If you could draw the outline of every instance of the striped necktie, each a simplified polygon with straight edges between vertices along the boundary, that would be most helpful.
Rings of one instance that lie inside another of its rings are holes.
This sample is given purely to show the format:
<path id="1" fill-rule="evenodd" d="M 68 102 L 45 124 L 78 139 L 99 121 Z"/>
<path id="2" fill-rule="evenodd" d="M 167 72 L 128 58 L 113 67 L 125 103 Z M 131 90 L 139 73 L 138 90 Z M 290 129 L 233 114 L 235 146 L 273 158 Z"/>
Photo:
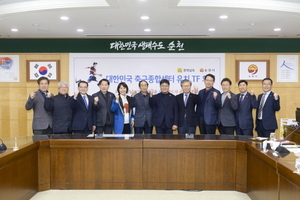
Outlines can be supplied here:
<path id="1" fill-rule="evenodd" d="M 258 119 L 262 119 L 262 110 L 265 102 L 265 98 L 266 94 L 264 93 L 261 99 L 258 112 Z"/>

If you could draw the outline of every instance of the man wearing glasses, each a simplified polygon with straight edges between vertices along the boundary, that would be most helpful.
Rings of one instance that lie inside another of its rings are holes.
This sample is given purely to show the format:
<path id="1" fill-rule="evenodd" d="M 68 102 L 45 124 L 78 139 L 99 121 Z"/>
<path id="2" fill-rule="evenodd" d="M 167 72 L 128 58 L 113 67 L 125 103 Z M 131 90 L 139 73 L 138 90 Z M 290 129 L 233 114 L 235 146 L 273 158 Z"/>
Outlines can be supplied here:
<path id="1" fill-rule="evenodd" d="M 280 99 L 278 94 L 271 91 L 273 82 L 272 79 L 268 78 L 264 78 L 262 81 L 262 85 L 263 93 L 258 96 L 258 100 L 257 103 L 258 107 L 256 115 L 256 129 L 255 129 L 257 132 L 259 137 L 270 137 L 270 133 L 275 132 L 275 131 L 278 127 L 275 112 L 280 110 Z"/>
<path id="2" fill-rule="evenodd" d="M 207 74 L 204 79 L 205 88 L 199 91 L 198 98 L 200 98 L 201 102 L 199 106 L 197 106 L 197 112 L 199 120 L 200 133 L 203 134 L 215 134 L 216 128 L 218 124 L 218 109 L 222 107 L 221 100 L 221 96 L 220 91 L 216 89 L 213 87 L 215 80 L 215 76 L 211 74 Z"/>
<path id="3" fill-rule="evenodd" d="M 173 134 L 173 131 L 177 129 L 178 127 L 178 109 L 176 97 L 172 94 L 169 91 L 170 82 L 166 79 L 162 79 L 160 82 L 160 88 L 161 92 L 155 95 L 153 95 L 153 89 L 150 90 L 150 94 L 149 103 L 153 110 L 152 119 L 152 124 L 155 126 L 157 135 L 158 134 Z"/>
<path id="4" fill-rule="evenodd" d="M 94 110 L 93 101 L 94 101 L 93 97 L 87 94 L 88 88 L 88 83 L 85 81 L 80 81 L 78 84 L 78 88 L 79 92 L 75 92 L 74 96 L 70 99 L 70 106 L 73 111 L 72 131 L 76 134 L 89 134 L 96 129 L 96 115 Z"/>

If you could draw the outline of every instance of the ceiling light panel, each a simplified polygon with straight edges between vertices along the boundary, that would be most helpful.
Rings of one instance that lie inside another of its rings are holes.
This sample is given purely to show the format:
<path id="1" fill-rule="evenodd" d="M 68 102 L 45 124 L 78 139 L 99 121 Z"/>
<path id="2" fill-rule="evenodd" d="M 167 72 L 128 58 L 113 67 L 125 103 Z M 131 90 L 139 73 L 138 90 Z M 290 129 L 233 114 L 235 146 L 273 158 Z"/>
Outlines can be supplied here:
<path id="1" fill-rule="evenodd" d="M 7 14 L 23 12 L 34 11 L 46 10 L 55 9 L 79 8 L 86 7 L 84 8 L 91 7 L 91 8 L 98 7 L 109 7 L 109 5 L 106 0 L 83 0 L 85 1 L 79 0 L 72 0 L 70 4 L 70 0 L 50 0 L 52 1 L 46 0 L 41 0 L 37 1 L 27 1 L 15 3 L 14 2 L 0 5 L 0 15 Z"/>
<path id="2" fill-rule="evenodd" d="M 216 7 L 223 8 L 221 7 L 230 8 L 241 8 L 256 9 L 267 10 L 280 11 L 293 12 L 300 13 L 300 4 L 297 2 L 289 2 L 282 0 L 255 0 L 257 1 L 249 0 L 230 0 L 232 1 L 216 0 L 213 1 L 209 0 L 180 0 L 180 1 L 177 6 L 196 7 Z"/>
<path id="3" fill-rule="evenodd" d="M 148 20 L 149 18 L 149 16 L 141 16 L 141 19 L 144 20 Z"/>
<path id="4" fill-rule="evenodd" d="M 69 17 L 65 16 L 60 17 L 61 20 L 69 20 Z"/>

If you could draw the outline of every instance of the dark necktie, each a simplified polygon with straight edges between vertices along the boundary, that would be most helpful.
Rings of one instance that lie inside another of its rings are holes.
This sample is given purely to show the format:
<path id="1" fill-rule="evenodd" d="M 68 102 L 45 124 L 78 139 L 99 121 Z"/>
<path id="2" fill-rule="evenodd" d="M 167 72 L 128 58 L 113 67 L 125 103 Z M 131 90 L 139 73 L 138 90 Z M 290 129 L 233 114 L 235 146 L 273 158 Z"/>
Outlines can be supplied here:
<path id="1" fill-rule="evenodd" d="M 242 103 L 244 94 L 241 94 L 240 96 L 239 103 L 241 104 Z"/>

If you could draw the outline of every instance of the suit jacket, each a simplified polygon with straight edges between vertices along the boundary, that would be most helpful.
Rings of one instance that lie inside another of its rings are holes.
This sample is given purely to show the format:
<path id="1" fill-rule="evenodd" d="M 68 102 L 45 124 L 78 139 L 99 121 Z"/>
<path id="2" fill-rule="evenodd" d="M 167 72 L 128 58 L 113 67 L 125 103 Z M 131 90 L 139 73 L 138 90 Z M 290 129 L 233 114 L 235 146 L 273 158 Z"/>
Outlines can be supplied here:
<path id="1" fill-rule="evenodd" d="M 217 125 L 218 123 L 218 109 L 221 108 L 221 94 L 218 89 L 212 88 L 211 87 L 209 95 L 207 97 L 206 102 L 202 101 L 204 94 L 206 89 L 204 89 L 200 90 L 198 95 L 201 100 L 201 104 L 198 106 L 197 107 L 197 112 L 199 118 L 200 116 L 200 106 L 204 106 L 204 119 L 206 124 L 209 125 Z M 213 92 L 215 92 L 217 93 L 217 97 L 215 100 L 213 97 Z"/>
<path id="2" fill-rule="evenodd" d="M 115 97 L 112 101 L 111 109 L 114 113 L 114 133 L 118 134 L 122 134 L 123 133 L 124 125 L 124 121 L 125 121 L 123 113 L 123 105 L 121 97 L 120 97 L 118 102 L 117 103 Z M 130 124 L 133 117 L 132 116 L 132 111 L 131 106 L 132 108 L 132 102 L 134 101 L 133 97 L 126 96 L 130 109 L 129 118 L 129 122 Z M 130 132 L 132 131 L 131 128 L 131 124 L 130 127 Z"/>
<path id="3" fill-rule="evenodd" d="M 162 93 L 158 93 L 158 94 L 153 96 L 149 98 L 149 103 L 151 108 L 152 106 L 153 110 L 152 119 L 152 124 L 155 126 L 161 126 L 164 120 L 165 120 L 165 124 L 167 128 L 172 128 L 173 124 L 174 125 L 178 126 L 178 109 L 176 97 L 173 94 L 169 93 L 167 95 L 167 100 L 168 101 L 164 102 Z"/>
<path id="4" fill-rule="evenodd" d="M 49 125 L 52 127 L 52 114 L 50 111 L 46 111 L 44 108 L 44 105 L 45 99 L 41 93 L 41 91 L 37 89 L 35 98 L 32 101 L 29 97 L 25 105 L 26 110 L 30 110 L 33 109 L 33 114 L 32 129 L 35 130 L 40 130 L 47 129 Z"/>
<path id="5" fill-rule="evenodd" d="M 101 91 L 98 92 L 92 95 L 94 97 L 92 98 L 97 97 L 99 98 L 99 101 L 96 106 L 95 104 L 96 114 L 97 126 L 103 126 L 106 124 L 107 120 L 107 116 L 109 117 L 110 125 L 113 125 L 114 123 L 114 113 L 111 111 L 112 99 L 116 97 L 115 96 L 113 93 L 109 92 L 106 93 L 107 97 L 107 102 L 106 100 L 101 92 Z"/>
<path id="6" fill-rule="evenodd" d="M 44 103 L 44 107 L 46 111 L 51 111 L 52 113 L 52 123 L 53 133 L 66 133 L 70 131 L 71 131 L 72 115 L 72 110 L 69 105 L 69 102 L 71 97 L 68 95 L 66 97 L 60 94 L 50 98 L 46 98 Z"/>
<path id="7" fill-rule="evenodd" d="M 251 93 L 247 92 L 241 104 L 239 104 L 239 106 L 237 110 L 236 111 L 236 121 L 240 128 L 243 129 L 253 129 L 253 122 L 252 109 L 256 109 L 257 107 L 256 97 L 255 95 L 251 95 L 249 94 Z M 240 95 L 241 94 L 239 94 L 234 97 L 239 101 Z"/>
<path id="8" fill-rule="evenodd" d="M 198 120 L 197 116 L 196 109 L 197 104 L 200 104 L 200 98 L 198 98 L 198 96 L 192 93 L 189 94 L 186 106 L 184 104 L 184 100 L 183 93 L 180 94 L 176 96 L 178 107 L 178 125 L 179 127 L 183 126 L 184 121 L 184 117 L 186 116 L 187 124 L 190 126 L 197 126 L 198 124 Z"/>
<path id="9" fill-rule="evenodd" d="M 142 93 L 138 93 L 134 96 L 135 102 L 134 104 L 133 102 L 133 107 L 135 107 L 135 112 L 134 116 L 135 116 L 134 126 L 137 127 L 143 127 L 146 121 L 147 121 L 148 125 L 151 126 L 152 126 L 152 109 L 149 104 L 149 100 L 150 96 L 148 92 L 145 98 Z"/>
<path id="10" fill-rule="evenodd" d="M 238 108 L 238 103 L 237 99 L 233 93 L 231 92 L 230 91 L 231 97 L 231 99 L 230 99 L 227 97 L 226 97 L 222 106 L 219 110 L 219 122 L 222 123 L 223 126 L 227 127 L 231 127 L 236 126 L 235 110 L 239 109 Z"/>
<path id="11" fill-rule="evenodd" d="M 75 96 L 73 96 L 71 97 L 70 102 L 70 106 L 73 111 L 73 116 L 72 125 L 71 127 L 72 131 L 80 131 L 85 129 L 86 125 L 88 126 L 89 130 L 92 130 L 92 126 L 95 126 L 96 124 L 96 119 L 95 114 L 93 97 L 89 95 L 87 95 L 88 101 L 88 109 L 86 108 L 85 103 L 81 95 L 82 94 L 78 94 L 76 101 L 73 97 Z"/>
<path id="12" fill-rule="evenodd" d="M 271 130 L 279 128 L 278 127 L 275 112 L 280 110 L 280 98 L 277 99 L 279 100 L 275 100 L 273 91 L 272 93 L 271 91 L 268 96 L 262 109 L 262 123 L 263 127 L 267 130 Z M 258 96 L 257 106 L 259 109 L 259 107 L 263 93 Z M 256 120 L 258 120 L 258 110 L 257 108 L 256 116 Z M 256 122 L 257 124 L 257 121 Z"/>

